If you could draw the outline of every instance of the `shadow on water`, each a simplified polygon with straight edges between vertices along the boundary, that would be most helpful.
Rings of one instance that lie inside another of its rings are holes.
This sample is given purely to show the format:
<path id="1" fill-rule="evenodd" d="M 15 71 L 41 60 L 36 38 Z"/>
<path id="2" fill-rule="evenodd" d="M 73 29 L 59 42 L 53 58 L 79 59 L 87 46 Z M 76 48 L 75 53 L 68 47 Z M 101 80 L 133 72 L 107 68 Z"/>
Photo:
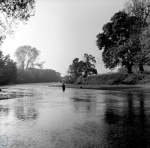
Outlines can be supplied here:
<path id="1" fill-rule="evenodd" d="M 106 106 L 104 121 L 109 125 L 106 130 L 107 132 L 107 140 L 109 144 L 113 147 L 136 147 L 143 148 L 150 147 L 150 128 L 149 130 L 150 124 L 150 105 L 149 98 L 150 94 L 146 94 L 142 91 L 139 92 L 135 94 L 131 92 L 124 93 L 122 94 L 123 100 L 115 99 L 115 96 L 113 99 L 110 97 L 106 96 L 105 100 Z"/>

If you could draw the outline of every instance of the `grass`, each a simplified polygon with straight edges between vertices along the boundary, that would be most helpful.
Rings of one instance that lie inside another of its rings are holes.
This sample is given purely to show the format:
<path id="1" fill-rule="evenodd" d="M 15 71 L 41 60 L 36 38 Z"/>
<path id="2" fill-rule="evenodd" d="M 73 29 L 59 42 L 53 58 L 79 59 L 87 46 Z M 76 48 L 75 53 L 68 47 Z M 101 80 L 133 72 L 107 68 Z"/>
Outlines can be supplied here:
<path id="1" fill-rule="evenodd" d="M 76 84 L 93 85 L 118 85 L 122 84 L 129 85 L 142 84 L 150 82 L 150 72 L 145 72 L 141 73 L 134 73 L 130 74 L 116 73 L 112 73 L 104 74 L 89 76 L 87 78 L 83 78 L 77 79 Z"/>

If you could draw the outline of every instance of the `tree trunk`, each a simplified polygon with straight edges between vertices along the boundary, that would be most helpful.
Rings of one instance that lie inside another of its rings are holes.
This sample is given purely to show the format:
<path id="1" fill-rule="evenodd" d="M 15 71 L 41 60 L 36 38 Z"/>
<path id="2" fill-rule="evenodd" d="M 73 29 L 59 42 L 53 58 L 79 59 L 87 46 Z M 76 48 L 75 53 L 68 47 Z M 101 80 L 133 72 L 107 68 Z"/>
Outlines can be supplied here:
<path id="1" fill-rule="evenodd" d="M 142 64 L 139 65 L 139 70 L 140 72 L 144 72 L 144 69 Z"/>
<path id="2" fill-rule="evenodd" d="M 129 65 L 127 66 L 128 74 L 131 74 L 132 72 L 132 66 L 134 65 Z"/>

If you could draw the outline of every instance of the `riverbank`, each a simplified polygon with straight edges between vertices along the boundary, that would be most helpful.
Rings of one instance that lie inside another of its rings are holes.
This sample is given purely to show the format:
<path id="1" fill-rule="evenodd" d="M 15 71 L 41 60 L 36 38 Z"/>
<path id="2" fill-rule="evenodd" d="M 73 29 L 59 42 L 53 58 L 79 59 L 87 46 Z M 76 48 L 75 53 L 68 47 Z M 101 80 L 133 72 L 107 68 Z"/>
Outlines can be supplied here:
<path id="1" fill-rule="evenodd" d="M 130 91 L 134 92 L 143 91 L 147 93 L 150 93 L 150 83 L 146 83 L 148 84 L 134 85 L 81 85 L 77 84 L 79 85 L 75 84 L 66 84 L 66 88 L 70 88 L 81 89 L 89 89 L 102 90 L 106 90 L 121 91 Z"/>
<path id="2" fill-rule="evenodd" d="M 123 89 L 136 88 L 140 88 L 140 86 L 139 85 L 135 86 L 137 85 L 83 85 L 79 84 L 81 85 L 77 84 L 66 84 L 66 88 L 71 88 L 86 89 L 95 89 L 106 90 L 119 89 Z"/>
<path id="3" fill-rule="evenodd" d="M 127 86 L 134 85 L 138 85 L 148 83 L 150 82 L 150 72 L 145 72 L 141 73 L 134 73 L 130 74 L 118 73 L 110 73 L 104 74 L 92 75 L 85 78 L 81 77 L 78 78 L 75 83 L 77 84 L 88 85 L 107 85 L 107 86 L 111 85 L 115 86 L 115 85 L 119 86 L 117 85 L 125 86 L 123 85 Z"/>
<path id="4" fill-rule="evenodd" d="M 108 90 L 121 91 L 125 90 L 132 91 L 136 91 L 136 92 L 140 90 L 142 90 L 146 92 L 150 92 L 150 83 L 144 83 L 144 84 L 128 85 L 123 84 L 115 85 L 93 85 L 77 84 L 65 84 L 66 88 L 84 89 L 88 89 L 103 90 Z M 57 84 L 53 83 L 45 83 L 44 82 L 45 86 L 51 87 L 49 88 L 54 87 L 62 87 L 62 84 L 61 83 Z M 10 86 L 13 86 L 14 84 L 12 85 L 8 85 L 0 86 L 0 89 L 2 89 L 1 93 L 3 93 L 6 88 Z M 33 85 L 33 83 L 28 83 L 30 84 L 19 84 L 20 86 L 23 85 Z M 44 83 L 36 83 L 36 85 L 40 85 Z M 17 83 L 16 85 L 18 85 Z"/>

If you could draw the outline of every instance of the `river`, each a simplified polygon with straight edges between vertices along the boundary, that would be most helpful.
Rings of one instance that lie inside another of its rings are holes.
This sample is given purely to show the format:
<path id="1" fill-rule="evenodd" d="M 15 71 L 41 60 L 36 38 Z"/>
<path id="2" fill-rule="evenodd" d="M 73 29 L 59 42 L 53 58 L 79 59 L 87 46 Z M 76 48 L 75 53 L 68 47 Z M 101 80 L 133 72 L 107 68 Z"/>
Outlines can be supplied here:
<path id="1" fill-rule="evenodd" d="M 78 148 L 143 148 L 150 147 L 150 94 L 142 91 L 135 92 L 127 91 L 121 91 L 77 89 L 67 88 L 64 93 L 60 87 L 54 87 L 49 82 L 44 84 L 31 84 L 7 86 L 2 87 L 3 92 L 0 92 L 0 147 L 5 148 Z"/>

